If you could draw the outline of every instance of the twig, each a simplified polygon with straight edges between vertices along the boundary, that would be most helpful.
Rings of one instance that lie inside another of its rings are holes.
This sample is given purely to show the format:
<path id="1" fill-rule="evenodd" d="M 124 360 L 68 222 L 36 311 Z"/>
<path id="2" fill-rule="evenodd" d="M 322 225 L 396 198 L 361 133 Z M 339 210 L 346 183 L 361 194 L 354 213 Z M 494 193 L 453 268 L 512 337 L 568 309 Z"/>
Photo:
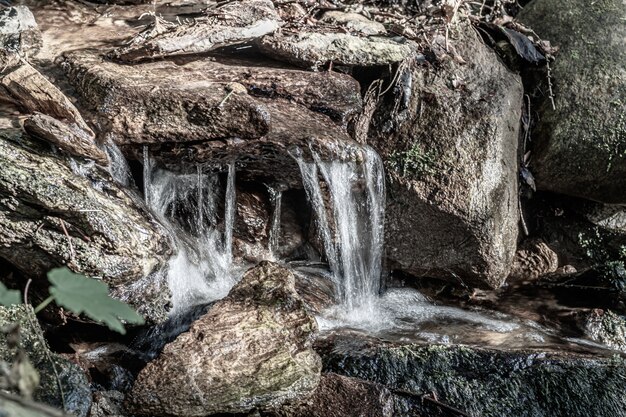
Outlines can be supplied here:
<path id="1" fill-rule="evenodd" d="M 552 76 L 551 69 L 549 61 L 549 57 L 546 57 L 547 78 L 548 83 L 549 97 L 551 104 L 553 110 L 556 110 L 554 99 L 554 95 L 552 87 Z"/>
<path id="2" fill-rule="evenodd" d="M 521 196 L 518 192 L 518 200 L 519 214 L 520 220 L 522 227 L 525 236 L 529 236 L 529 231 L 526 222 L 525 222 L 523 210 L 521 200 Z"/>
<path id="3" fill-rule="evenodd" d="M 423 401 L 428 401 L 432 403 L 441 408 L 446 409 L 460 416 L 465 417 L 472 417 L 471 415 L 464 412 L 456 408 L 449 405 L 443 403 L 433 398 L 428 395 L 424 395 L 421 397 Z"/>
<path id="4" fill-rule="evenodd" d="M 70 260 L 74 262 L 75 256 L 75 254 L 71 239 L 65 225 L 64 219 L 60 219 L 61 225 L 64 233 L 68 241 L 68 243 L 70 251 Z"/>
<path id="5" fill-rule="evenodd" d="M 32 281 L 33 280 L 29 278 L 25 286 L 24 293 L 24 304 L 28 304 L 28 293 L 30 285 Z"/>

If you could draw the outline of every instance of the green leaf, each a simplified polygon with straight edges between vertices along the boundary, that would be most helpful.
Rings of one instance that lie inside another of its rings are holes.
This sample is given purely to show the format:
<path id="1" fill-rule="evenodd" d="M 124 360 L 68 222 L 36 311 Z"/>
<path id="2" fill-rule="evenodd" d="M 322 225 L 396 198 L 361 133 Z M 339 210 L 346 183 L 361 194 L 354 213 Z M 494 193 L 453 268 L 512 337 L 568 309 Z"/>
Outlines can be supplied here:
<path id="1" fill-rule="evenodd" d="M 10 290 L 0 281 L 0 305 L 5 306 L 9 306 L 15 304 L 21 304 L 21 294 L 19 290 Z"/>
<path id="2" fill-rule="evenodd" d="M 121 320 L 135 324 L 143 324 L 144 320 L 136 311 L 126 304 L 112 298 L 108 294 L 108 286 L 103 282 L 76 274 L 65 267 L 51 270 L 48 274 L 48 278 L 51 284 L 50 293 L 54 298 L 57 304 L 77 314 L 83 314 L 95 321 L 103 323 L 113 330 L 125 335 L 125 330 Z"/>

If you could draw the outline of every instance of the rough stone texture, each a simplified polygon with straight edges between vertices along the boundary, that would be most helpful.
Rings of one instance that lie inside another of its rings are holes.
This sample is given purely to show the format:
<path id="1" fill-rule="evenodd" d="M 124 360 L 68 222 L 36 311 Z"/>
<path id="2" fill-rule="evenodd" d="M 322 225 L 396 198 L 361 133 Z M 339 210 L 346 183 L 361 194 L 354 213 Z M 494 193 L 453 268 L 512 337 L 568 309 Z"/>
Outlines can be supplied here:
<path id="1" fill-rule="evenodd" d="M 0 130 L 0 240 L 0 255 L 27 275 L 36 278 L 42 277 L 52 268 L 65 265 L 76 272 L 99 278 L 109 284 L 115 296 L 130 303 L 150 320 L 164 315 L 164 290 L 153 290 L 159 283 L 148 276 L 162 266 L 170 253 L 170 242 L 163 229 L 153 220 L 140 201 L 128 194 L 110 178 L 109 174 L 98 167 L 80 166 L 76 163 L 54 155 L 45 144 L 33 140 L 18 130 Z"/>
<path id="2" fill-rule="evenodd" d="M 320 22 L 335 24 L 344 27 L 350 31 L 360 33 L 367 36 L 376 35 L 383 35 L 387 33 L 385 26 L 381 23 L 373 21 L 361 14 L 357 13 L 349 13 L 338 11 L 331 11 L 324 12 Z"/>
<path id="3" fill-rule="evenodd" d="M 623 393 L 622 382 L 626 375 L 626 364 L 622 357 L 588 357 L 538 352 L 503 351 L 457 346 L 385 345 L 359 342 L 352 337 L 344 337 L 323 348 L 324 367 L 326 371 L 363 379 L 382 384 L 392 391 L 412 394 L 419 399 L 423 395 L 436 396 L 438 401 L 473 416 L 490 417 L 512 416 L 521 417 L 542 417 L 565 416 L 577 417 L 600 416 L 620 416 L 626 414 L 626 398 Z M 433 402 L 419 401 L 396 402 L 395 417 L 423 415 L 459 415 L 445 409 L 433 410 Z M 451 414 L 440 414 L 433 411 L 447 411 Z"/>
<path id="4" fill-rule="evenodd" d="M 332 416 L 369 417 L 393 417 L 394 403 L 392 394 L 382 385 L 343 376 L 333 373 L 323 374 L 319 385 L 311 397 L 292 405 L 288 405 L 273 413 L 268 414 L 268 417 L 328 417 Z"/>
<path id="5" fill-rule="evenodd" d="M 303 67 L 316 69 L 331 62 L 338 65 L 353 66 L 379 66 L 397 63 L 402 61 L 415 51 L 416 45 L 409 40 L 398 41 L 392 38 L 378 37 L 369 37 L 365 38 L 343 33 L 327 33 L 307 32 L 281 33 L 263 37 L 258 43 L 261 51 L 270 57 L 288 62 Z"/>
<path id="6" fill-rule="evenodd" d="M 593 309 L 586 319 L 583 327 L 586 335 L 592 339 L 613 349 L 626 352 L 626 319 L 608 310 L 604 311 L 599 309 Z"/>
<path id="7" fill-rule="evenodd" d="M 40 375 L 40 384 L 35 392 L 34 399 L 52 406 L 60 408 L 79 417 L 85 417 L 91 405 L 91 394 L 87 377 L 77 365 L 51 352 L 46 343 L 36 317 L 31 307 L 23 305 L 9 307 L 0 307 L 0 328 L 18 322 L 20 326 L 20 346 L 26 353 L 29 359 Z M 8 348 L 6 334 L 0 332 L 0 360 L 11 363 L 16 353 L 16 349 Z M 63 391 L 63 398 L 59 389 L 59 381 Z M 0 410 L 4 410 L 1 406 Z"/>
<path id="8" fill-rule="evenodd" d="M 101 165 L 108 165 L 108 159 L 106 153 L 97 146 L 93 137 L 76 125 L 68 125 L 52 117 L 42 114 L 35 114 L 25 119 L 24 126 L 25 131 L 31 135 L 49 142 L 72 155 L 94 160 Z"/>
<path id="9" fill-rule="evenodd" d="M 319 383 L 321 363 L 319 357 L 310 347 L 310 336 L 316 329 L 315 320 L 306 311 L 294 288 L 294 277 L 288 270 L 269 262 L 264 262 L 247 272 L 226 298 L 214 304 L 206 314 L 192 325 L 189 331 L 180 335 L 176 340 L 166 346 L 160 356 L 141 371 L 130 394 L 129 405 L 133 412 L 140 415 L 201 416 L 217 413 L 246 412 L 254 408 L 274 407 L 310 394 Z"/>
<path id="10" fill-rule="evenodd" d="M 518 249 L 515 256 L 509 277 L 513 279 L 531 280 L 535 280 L 543 275 L 555 272 L 559 266 L 558 261 L 558 256 L 544 241 L 532 239 L 526 242 Z"/>
<path id="11" fill-rule="evenodd" d="M 208 52 L 217 48 L 249 41 L 275 31 L 280 27 L 279 17 L 271 0 L 244 0 L 229 3 L 209 11 L 208 16 L 194 19 L 193 24 L 176 25 L 158 21 L 129 41 L 127 45 L 113 52 L 112 56 L 123 61 L 137 61 L 149 58 Z"/>
<path id="12" fill-rule="evenodd" d="M 499 287 L 507 277 L 516 247 L 518 214 L 517 191 L 517 150 L 520 114 L 523 90 L 519 77 L 507 70 L 494 53 L 486 47 L 466 23 L 450 29 L 450 41 L 467 64 L 461 65 L 451 60 L 442 63 L 441 68 L 422 66 L 415 59 L 401 75 L 392 97 L 381 105 L 374 116 L 369 141 L 382 156 L 388 175 L 388 196 L 386 234 L 387 254 L 394 267 L 415 274 L 454 280 L 461 279 L 470 285 Z"/>
<path id="13" fill-rule="evenodd" d="M 8 7 L 0 10 L 0 49 L 13 53 L 24 55 L 30 55 L 36 53 L 41 46 L 42 40 L 36 21 L 31 11 L 25 6 L 16 6 L 14 7 Z"/>
<path id="14" fill-rule="evenodd" d="M 4 417 L 70 417 L 70 415 L 63 413 L 56 409 L 40 404 L 26 400 L 20 397 L 7 394 L 0 392 L 0 411 L 1 409 Z"/>
<path id="15" fill-rule="evenodd" d="M 127 417 L 123 407 L 124 394 L 118 391 L 100 391 L 94 393 L 94 399 L 88 417 Z"/>
<path id="16" fill-rule="evenodd" d="M 7 98 L 28 113 L 38 112 L 75 125 L 84 130 L 89 136 L 93 136 L 93 132 L 89 128 L 76 108 L 62 92 L 43 75 L 28 63 L 24 62 L 19 65 L 0 75 L 0 92 L 4 88 L 8 94 Z"/>
<path id="17" fill-rule="evenodd" d="M 550 100 L 546 97 L 539 111 L 539 123 L 536 133 L 531 166 L 538 188 L 555 192 L 611 203 L 626 203 L 626 83 L 626 71 L 624 67 L 626 60 L 626 26 L 624 20 L 626 13 L 626 4 L 621 0 L 604 0 L 591 4 L 584 0 L 575 0 L 564 3 L 558 0 L 535 0 L 523 9 L 519 18 L 543 38 L 560 47 L 556 60 L 552 67 L 556 111 L 552 109 Z"/>

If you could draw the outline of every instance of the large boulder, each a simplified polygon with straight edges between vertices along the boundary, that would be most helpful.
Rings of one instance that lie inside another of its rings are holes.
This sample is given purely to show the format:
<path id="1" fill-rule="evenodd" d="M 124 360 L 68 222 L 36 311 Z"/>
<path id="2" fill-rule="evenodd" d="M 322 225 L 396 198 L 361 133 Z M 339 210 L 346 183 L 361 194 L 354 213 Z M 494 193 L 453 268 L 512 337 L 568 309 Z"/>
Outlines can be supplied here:
<path id="1" fill-rule="evenodd" d="M 302 301 L 295 292 L 293 273 L 276 264 L 264 262 L 247 272 L 226 298 L 214 304 L 206 314 L 193 324 L 188 332 L 182 334 L 174 341 L 166 346 L 160 356 L 145 367 L 139 374 L 130 394 L 129 405 L 132 412 L 143 415 L 199 417 L 217 413 L 236 413 L 247 412 L 254 408 L 270 408 L 307 395 L 314 391 L 320 379 L 321 361 L 310 345 L 310 337 L 316 328 L 315 319 L 306 312 Z"/>
<path id="2" fill-rule="evenodd" d="M 101 279 L 111 287 L 113 295 L 131 304 L 149 319 L 163 318 L 165 311 L 167 289 L 157 289 L 161 282 L 149 278 L 150 274 L 163 266 L 171 252 L 169 239 L 164 229 L 154 221 L 142 202 L 124 190 L 101 168 L 84 165 L 57 155 L 47 144 L 36 141 L 17 129 L 0 129 L 0 245 L 0 256 L 14 265 L 26 275 L 36 279 L 41 278 L 52 268 L 65 265 L 76 272 Z"/>
<path id="3" fill-rule="evenodd" d="M 34 399 L 39 401 L 64 410 L 78 417 L 85 417 L 91 405 L 91 393 L 87 377 L 79 367 L 73 363 L 50 351 L 43 336 L 43 332 L 31 307 L 26 305 L 17 305 L 9 307 L 0 307 L 0 328 L 5 329 L 12 325 L 19 324 L 19 344 L 15 347 L 8 341 L 9 337 L 4 332 L 0 332 L 0 362 L 13 363 L 19 356 L 18 350 L 22 350 L 39 374 L 40 382 L 34 393 Z M 0 410 L 5 411 L 2 401 L 9 401 L 5 398 L 0 400 Z M 16 414 L 20 416 L 25 416 L 28 414 Z"/>
<path id="4" fill-rule="evenodd" d="M 25 55 L 36 53 L 41 46 L 42 42 L 42 38 L 36 21 L 31 11 L 25 6 L 17 6 L 4 8 L 0 10 L 0 50 L 3 51 Z"/>
<path id="5" fill-rule="evenodd" d="M 626 414 L 626 397 L 623 393 L 622 382 L 626 375 L 626 363 L 622 357 L 609 355 L 588 356 L 562 352 L 558 353 L 496 350 L 461 346 L 434 345 L 428 346 L 386 344 L 357 339 L 352 335 L 345 335 L 321 347 L 325 371 L 363 379 L 386 386 L 391 392 L 407 394 L 404 398 L 410 401 L 396 401 L 394 416 L 472 415 L 484 417 L 499 417 L 509 415 L 520 417 L 542 417 L 565 416 L 577 417 L 598 416 L 620 416 Z"/>
<path id="6" fill-rule="evenodd" d="M 626 4 L 621 0 L 607 0 L 591 4 L 583 0 L 573 0 L 566 3 L 556 0 L 535 0 L 524 8 L 518 18 L 533 29 L 539 36 L 559 46 L 559 51 L 551 69 L 555 109 L 546 93 L 539 111 L 539 122 L 535 135 L 535 144 L 532 155 L 532 169 L 538 188 L 551 191 L 609 203 L 626 203 L 626 118 L 624 108 L 626 101 L 626 26 L 623 21 L 626 16 Z"/>
<path id="7" fill-rule="evenodd" d="M 450 43 L 467 63 L 461 64 L 458 59 L 441 62 L 438 66 L 422 65 L 419 55 L 409 59 L 407 67 L 401 73 L 392 98 L 384 102 L 375 113 L 368 140 L 381 154 L 388 172 L 389 184 L 386 231 L 387 253 L 393 267 L 414 274 L 464 281 L 469 285 L 499 287 L 508 274 L 515 251 L 518 231 L 517 174 L 517 148 L 523 89 L 519 77 L 508 70 L 466 23 L 450 29 Z"/>

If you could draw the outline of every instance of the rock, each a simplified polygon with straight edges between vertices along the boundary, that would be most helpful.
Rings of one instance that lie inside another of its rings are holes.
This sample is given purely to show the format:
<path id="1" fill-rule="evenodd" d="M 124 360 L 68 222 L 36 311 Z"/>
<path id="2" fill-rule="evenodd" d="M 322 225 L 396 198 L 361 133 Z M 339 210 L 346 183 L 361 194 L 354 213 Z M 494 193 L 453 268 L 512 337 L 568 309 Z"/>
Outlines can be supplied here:
<path id="1" fill-rule="evenodd" d="M 583 326 L 586 336 L 613 349 L 626 352 L 626 319 L 617 315 L 609 310 L 604 311 L 599 309 L 594 309 L 588 315 Z"/>
<path id="2" fill-rule="evenodd" d="M 272 417 L 319 417 L 340 416 L 363 417 L 393 417 L 394 401 L 392 394 L 382 385 L 343 376 L 334 373 L 322 374 L 319 386 L 311 397 L 292 405 L 288 405 L 268 415 Z"/>
<path id="3" fill-rule="evenodd" d="M 91 405 L 91 393 L 87 377 L 77 365 L 51 352 L 43 337 L 43 332 L 31 307 L 24 305 L 16 305 L 9 307 L 0 307 L 0 328 L 19 322 L 20 341 L 19 345 L 25 352 L 40 376 L 40 382 L 33 399 L 64 410 L 78 417 L 85 417 Z M 8 346 L 6 334 L 0 332 L 0 360 L 12 363 L 17 350 Z M 62 388 L 63 394 L 61 394 L 60 387 Z"/>
<path id="4" fill-rule="evenodd" d="M 268 243 L 269 223 L 271 220 L 271 208 L 266 196 L 262 193 L 257 191 L 248 191 L 238 190 L 237 195 L 234 230 L 234 235 L 252 244 L 260 244 L 267 247 Z"/>
<path id="5" fill-rule="evenodd" d="M 201 17 L 194 20 L 193 24 L 184 24 L 178 25 L 156 19 L 155 23 L 129 41 L 127 45 L 113 52 L 112 56 L 123 61 L 132 62 L 152 58 L 186 54 L 195 54 L 208 52 L 220 47 L 246 42 L 275 31 L 280 27 L 279 18 L 272 1 L 268 0 L 246 0 L 231 2 L 210 10 L 207 17 Z"/>
<path id="6" fill-rule="evenodd" d="M 330 63 L 347 66 L 380 66 L 394 64 L 402 61 L 416 50 L 416 44 L 403 38 L 370 37 L 366 38 L 342 33 L 298 32 L 293 33 L 282 32 L 263 37 L 258 43 L 262 52 L 272 58 L 285 61 L 298 66 L 315 69 Z"/>
<path id="7" fill-rule="evenodd" d="M 624 115 L 624 104 L 626 100 L 626 87 L 624 65 L 626 58 L 626 27 L 623 20 L 626 15 L 626 4 L 620 0 L 609 0 L 591 5 L 583 0 L 570 1 L 565 5 L 557 0 L 536 0 L 523 9 L 518 18 L 534 30 L 540 36 L 559 46 L 559 53 L 551 66 L 555 110 L 547 96 L 539 110 L 539 124 L 535 135 L 531 166 L 538 188 L 608 203 L 626 203 L 626 119 Z"/>
<path id="8" fill-rule="evenodd" d="M 515 253 L 518 230 L 517 146 L 523 89 L 519 77 L 508 70 L 498 59 L 495 53 L 484 45 L 468 24 L 461 24 L 450 30 L 450 41 L 467 63 L 462 65 L 453 60 L 444 61 L 439 68 L 421 65 L 416 56 L 400 75 L 394 91 L 394 99 L 383 102 L 374 115 L 368 141 L 383 158 L 388 175 L 388 193 L 386 231 L 387 256 L 392 262 L 390 266 L 413 274 L 464 282 L 470 285 L 495 288 L 501 285 L 507 276 Z"/>
<path id="9" fill-rule="evenodd" d="M 25 6 L 16 6 L 14 7 L 8 7 L 0 10 L 0 50 L 21 55 L 33 55 L 38 51 L 42 44 L 42 39 L 37 24 L 33 15 L 29 9 Z"/>
<path id="10" fill-rule="evenodd" d="M 264 262 L 247 272 L 226 298 L 215 303 L 206 314 L 193 324 L 188 332 L 182 334 L 173 342 L 166 346 L 160 356 L 141 371 L 130 394 L 129 405 L 131 411 L 140 415 L 201 416 L 217 413 L 242 413 L 257 408 L 276 407 L 287 401 L 293 401 L 314 391 L 319 381 L 321 363 L 319 357 L 310 347 L 310 337 L 316 328 L 315 320 L 305 310 L 294 288 L 294 277 L 289 271 L 273 263 Z"/>
<path id="11" fill-rule="evenodd" d="M 93 133 L 85 122 L 80 113 L 67 97 L 53 84 L 38 71 L 26 62 L 22 62 L 20 65 L 0 75 L 0 90 L 3 86 L 7 93 L 7 98 L 28 113 L 38 112 L 72 124 L 83 130 L 86 135 L 93 137 Z"/>
<path id="12" fill-rule="evenodd" d="M 159 286 L 163 283 L 149 275 L 164 265 L 171 251 L 169 239 L 164 229 L 154 221 L 141 202 L 127 193 L 101 168 L 74 165 L 75 172 L 68 161 L 51 153 L 49 147 L 33 140 L 18 130 L 0 130 L 0 240 L 0 256 L 14 265 L 26 275 L 39 280 L 52 268 L 65 265 L 76 272 L 100 278 L 110 286 L 113 295 L 131 304 L 149 320 L 163 318 L 168 291 Z"/>
<path id="13" fill-rule="evenodd" d="M 349 13 L 331 10 L 324 13 L 321 19 L 321 22 L 335 24 L 339 25 L 346 28 L 352 32 L 356 32 L 366 36 L 379 35 L 383 35 L 387 33 L 385 26 L 381 23 L 373 21 L 361 14 L 357 13 Z"/>
<path id="14" fill-rule="evenodd" d="M 486 417 L 513 415 L 517 417 L 588 416 L 618 416 L 626 413 L 626 403 L 621 382 L 626 375 L 626 362 L 620 356 L 582 356 L 562 352 L 556 353 L 494 350 L 475 347 L 435 345 L 431 346 L 385 344 L 359 341 L 351 335 L 336 339 L 327 346 L 320 346 L 326 371 L 363 379 L 386 386 L 391 392 L 412 395 L 417 401 L 396 401 L 396 417 L 408 416 L 457 415 L 463 414 L 450 412 L 452 407 L 468 415 Z M 435 398 L 444 408 L 431 401 L 419 401 L 424 396 Z"/>
<path id="15" fill-rule="evenodd" d="M 61 412 L 57 409 L 53 408 L 37 403 L 26 400 L 20 397 L 0 392 L 0 410 L 2 410 L 4 417 L 70 417 L 70 415 Z"/>
<path id="16" fill-rule="evenodd" d="M 94 399 L 88 417 L 127 417 L 123 407 L 124 394 L 118 391 L 102 391 L 94 393 Z"/>
<path id="17" fill-rule="evenodd" d="M 72 155 L 95 160 L 99 164 L 104 166 L 108 165 L 108 159 L 106 153 L 97 146 L 93 137 L 88 134 L 77 126 L 68 125 L 52 117 L 42 114 L 37 114 L 30 116 L 24 121 L 24 128 L 26 132 L 33 136 L 47 141 L 57 146 Z"/>
<path id="18" fill-rule="evenodd" d="M 544 242 L 540 240 L 533 240 L 531 239 L 523 244 L 518 250 L 515 256 L 509 277 L 510 279 L 531 280 L 535 280 L 543 275 L 555 272 L 558 267 L 558 255 Z"/>
<path id="19" fill-rule="evenodd" d="M 169 142 L 189 142 L 231 137 L 246 139 L 259 137 L 268 132 L 270 119 L 267 110 L 246 93 L 227 82 L 215 82 L 203 76 L 198 67 L 180 67 L 171 62 L 158 62 L 134 66 L 120 65 L 102 60 L 89 52 L 77 52 L 67 56 L 63 64 L 67 71 L 69 79 L 86 101 L 99 115 L 102 135 L 112 135 L 112 139 L 119 144 L 127 143 L 142 144 Z"/>

